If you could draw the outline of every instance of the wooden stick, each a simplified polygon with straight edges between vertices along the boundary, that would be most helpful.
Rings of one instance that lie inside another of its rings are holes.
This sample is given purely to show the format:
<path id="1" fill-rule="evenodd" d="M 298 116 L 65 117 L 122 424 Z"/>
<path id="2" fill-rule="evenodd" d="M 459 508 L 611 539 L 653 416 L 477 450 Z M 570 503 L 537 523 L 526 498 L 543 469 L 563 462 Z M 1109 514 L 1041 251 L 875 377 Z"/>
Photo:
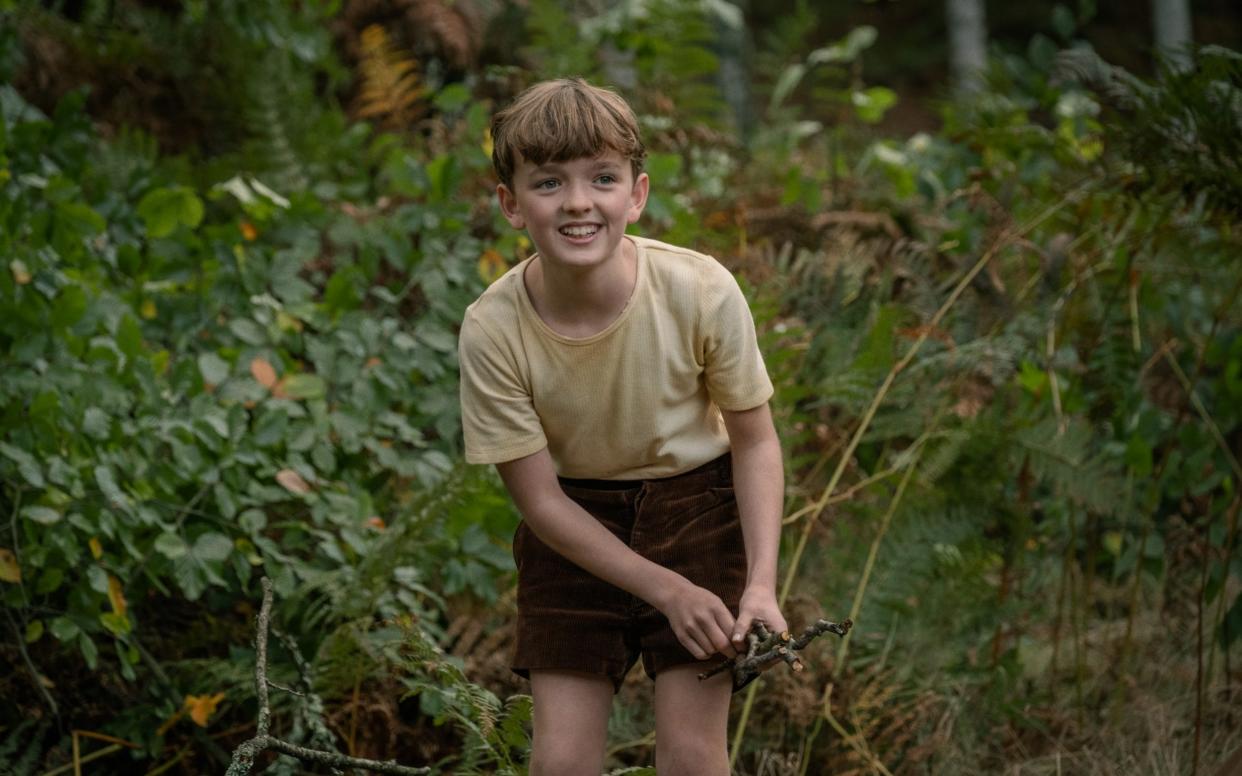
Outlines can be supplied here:
<path id="1" fill-rule="evenodd" d="M 804 664 L 795 653 L 803 649 L 818 636 L 831 632 L 843 638 L 850 630 L 853 623 L 848 619 L 839 623 L 820 619 L 806 628 L 796 639 L 788 630 L 778 634 L 769 633 L 762 622 L 755 622 L 747 635 L 748 647 L 746 654 L 725 660 L 700 673 L 698 677 L 701 681 L 728 670 L 732 671 L 735 692 L 743 688 L 769 668 L 784 661 L 795 673 L 804 670 Z"/>
<path id="2" fill-rule="evenodd" d="M 268 691 L 269 686 L 285 689 L 267 680 L 267 643 L 273 594 L 271 581 L 264 576 L 261 580 L 263 596 L 256 627 L 256 651 L 255 684 L 259 705 L 257 736 L 238 745 L 225 776 L 248 776 L 258 754 L 269 749 L 309 762 L 341 768 L 360 768 L 395 776 L 423 776 L 431 773 L 431 768 L 404 766 L 391 761 L 377 761 L 302 747 L 283 741 L 269 734 L 271 715 Z"/>

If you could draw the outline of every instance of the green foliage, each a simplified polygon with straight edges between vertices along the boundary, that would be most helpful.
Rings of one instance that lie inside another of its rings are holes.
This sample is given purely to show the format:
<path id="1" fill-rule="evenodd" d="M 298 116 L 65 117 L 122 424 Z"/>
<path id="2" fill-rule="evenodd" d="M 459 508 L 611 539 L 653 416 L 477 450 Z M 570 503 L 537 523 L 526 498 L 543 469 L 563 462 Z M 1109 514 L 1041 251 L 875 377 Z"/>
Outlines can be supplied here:
<path id="1" fill-rule="evenodd" d="M 1242 114 L 1242 53 L 1218 46 L 1204 46 L 1197 51 L 1197 66 L 1186 70 L 1163 63 L 1160 85 L 1149 84 L 1119 68 L 1109 65 L 1087 47 L 1064 52 L 1058 59 L 1059 72 L 1099 92 L 1117 114 L 1111 118 L 1115 138 L 1124 145 L 1127 159 L 1132 160 L 1150 185 L 1176 189 L 1188 197 L 1203 196 L 1210 204 L 1236 213 L 1242 208 Z"/>
<path id="2" fill-rule="evenodd" d="M 859 671 L 900 654 L 900 685 L 910 692 L 967 693 L 979 703 L 960 718 L 979 738 L 960 737 L 965 752 L 995 751 L 984 742 L 1000 717 L 1018 729 L 1042 723 L 1028 709 L 1072 706 L 1090 712 L 1129 694 L 1124 682 L 1096 665 L 1121 655 L 1120 676 L 1139 675 L 1134 631 L 1160 617 L 1161 595 L 1177 598 L 1179 612 L 1202 609 L 1205 626 L 1223 645 L 1236 643 L 1237 581 L 1237 551 L 1235 462 L 1224 448 L 1241 425 L 1228 387 L 1239 329 L 1237 265 L 1222 258 L 1238 246 L 1229 224 L 1228 163 L 1168 161 L 1147 133 L 1163 131 L 1100 111 L 1117 93 L 1091 95 L 1078 85 L 1039 76 L 1036 62 L 1009 59 L 1002 70 L 1005 87 L 946 109 L 946 134 L 872 143 L 854 171 L 868 198 L 893 212 L 904 233 L 890 241 L 840 230 L 837 245 L 786 253 L 778 269 L 784 304 L 809 333 L 796 384 L 817 386 L 792 414 L 807 425 L 852 430 L 879 384 L 967 266 L 994 250 L 991 266 L 951 309 L 912 363 L 899 376 L 856 451 L 857 480 L 898 468 L 918 450 L 917 488 L 907 495 L 884 541 L 863 605 L 853 656 Z M 843 506 L 822 565 L 840 572 L 822 576 L 818 595 L 828 612 L 847 605 L 851 582 L 892 490 L 880 481 Z M 1209 63 L 1196 75 L 1150 83 L 1112 70 L 1114 87 L 1156 117 L 1195 126 L 1194 111 L 1228 103 L 1232 80 Z M 878 731 L 869 743 L 893 770 L 912 753 Z M 920 767 L 955 769 L 978 755 L 946 755 Z M 1174 343 L 1189 343 L 1170 366 L 1164 355 Z M 1094 644 L 1109 627 L 1122 635 Z"/>
<path id="3" fill-rule="evenodd" d="M 0 511 L 13 527 L 0 552 L 0 598 L 39 670 L 57 670 L 52 695 L 97 685 L 116 714 L 88 721 L 157 755 L 186 730 L 165 727 L 186 694 L 227 693 L 229 723 L 253 721 L 248 616 L 259 573 L 277 584 L 277 621 L 307 655 L 312 698 L 275 694 L 275 714 L 294 740 L 334 748 L 330 715 L 358 693 L 408 694 L 401 709 L 449 730 L 441 771 L 523 773 L 531 701 L 478 684 L 439 645 L 459 601 L 498 605 L 513 579 L 508 544 L 517 517 L 494 473 L 461 464 L 455 346 L 462 311 L 499 267 L 530 248 L 492 212 L 484 134 L 491 100 L 529 77 L 581 74 L 611 82 L 634 100 L 649 140 L 653 191 L 643 231 L 714 253 L 754 274 L 746 283 L 777 392 L 773 403 L 789 468 L 791 512 L 814 500 L 883 382 L 916 340 L 927 337 L 862 433 L 821 531 L 816 531 L 795 591 L 827 614 L 848 610 L 879 520 L 893 499 L 892 472 L 918 464 L 878 551 L 847 661 L 807 661 L 813 675 L 750 723 L 744 756 L 797 751 L 813 762 L 870 769 L 870 760 L 798 723 L 799 704 L 817 720 L 829 685 L 847 732 L 894 771 L 999 772 L 1062 741 L 1110 752 L 1089 724 L 1067 735 L 1064 719 L 1096 720 L 1143 692 L 1185 697 L 1168 679 L 1200 656 L 1187 643 L 1154 641 L 1152 623 L 1191 633 L 1201 612 L 1209 684 L 1242 634 L 1234 443 L 1242 425 L 1242 325 L 1237 312 L 1237 54 L 1208 47 L 1195 70 L 1144 81 L 1080 52 L 1059 53 L 1092 11 L 1054 11 L 1052 36 L 997 60 L 988 92 L 944 107 L 944 130 L 900 139 L 872 136 L 896 95 L 861 78 L 878 36 L 865 26 L 820 45 L 818 13 L 803 2 L 758 36 L 756 94 L 765 122 L 745 149 L 730 133 L 716 83 L 720 4 L 662 0 L 589 8 L 539 0 L 505 11 L 530 33 L 529 76 L 497 67 L 426 95 L 432 117 L 416 131 L 383 134 L 339 112 L 334 88 L 345 81 L 328 32 L 335 3 L 84 4 L 80 20 L 25 4 L 21 24 L 63 42 L 93 68 L 155 67 L 184 97 L 180 138 L 154 122 L 100 136 L 78 91 L 44 114 L 4 81 L 0 94 Z M 1 720 L 0 755 L 22 773 L 46 770 L 50 724 Z M 13 26 L 0 25 L 0 76 L 18 72 L 27 53 Z M 964 273 L 986 254 L 991 262 L 934 327 L 931 319 Z M 272 677 L 293 685 L 301 676 L 290 653 L 273 648 Z M 630 715 L 616 729 L 628 734 L 647 718 Z M 1158 646 L 1176 671 L 1146 655 Z"/>
<path id="4" fill-rule="evenodd" d="M 527 728 L 532 719 L 532 699 L 526 695 L 513 695 L 503 701 L 490 691 L 470 681 L 450 657 L 445 656 L 440 648 L 419 629 L 407 627 L 400 655 L 408 675 L 409 696 L 418 696 L 422 710 L 438 724 L 450 722 L 463 734 L 463 749 L 453 766 L 453 773 L 466 774 L 490 773 L 522 776 L 527 773 L 525 762 L 530 743 Z"/>
<path id="5" fill-rule="evenodd" d="M 386 166 L 401 165 L 411 190 L 401 205 L 366 213 L 302 190 L 280 194 L 253 176 L 236 176 L 202 189 L 154 169 L 143 142 L 111 148 L 96 167 L 79 96 L 46 118 L 4 86 L 3 154 L 8 182 L 0 196 L 0 241 L 11 260 L 0 278 L 1 427 L 0 511 L 12 517 L 20 581 L 0 591 L 34 642 L 71 648 L 92 669 L 115 670 L 132 682 L 139 676 L 139 651 L 160 614 L 147 601 L 172 598 L 217 607 L 252 588 L 256 568 L 269 575 L 292 609 L 329 589 L 328 608 L 309 605 L 286 618 L 320 624 L 371 612 L 438 611 L 442 591 L 495 595 L 494 579 L 512 567 L 505 551 L 492 548 L 492 532 L 512 531 L 513 513 L 492 479 L 463 481 L 453 462 L 459 456 L 455 327 L 463 308 L 483 287 L 476 266 L 483 244 L 470 230 L 470 203 L 457 198 L 459 180 L 446 171 L 460 163 L 445 155 L 424 165 L 405 151 L 386 151 Z M 473 497 L 454 522 L 434 521 L 409 491 L 436 494 L 454 488 Z M 128 169 L 128 185 L 116 189 L 103 177 Z"/>
<path id="6" fill-rule="evenodd" d="M 38 723 L 32 719 L 28 719 L 7 730 L 0 744 L 0 762 L 5 765 L 5 776 L 32 776 L 37 773 L 39 758 L 42 753 L 43 740 L 50 723 L 46 720 Z"/>

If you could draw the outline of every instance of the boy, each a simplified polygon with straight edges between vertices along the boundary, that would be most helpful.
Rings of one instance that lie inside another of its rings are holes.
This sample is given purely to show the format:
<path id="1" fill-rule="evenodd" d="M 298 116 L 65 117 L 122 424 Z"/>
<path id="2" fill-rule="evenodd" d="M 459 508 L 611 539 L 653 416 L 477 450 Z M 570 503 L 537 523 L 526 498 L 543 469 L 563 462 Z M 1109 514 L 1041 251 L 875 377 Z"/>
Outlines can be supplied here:
<path id="1" fill-rule="evenodd" d="M 755 619 L 780 632 L 787 627 L 776 603 L 775 579 L 783 494 L 782 456 L 767 404 L 773 390 L 757 347 L 752 318 L 734 277 L 710 256 L 625 234 L 644 209 L 649 187 L 637 122 L 629 106 L 616 94 L 575 79 L 537 83 L 492 119 L 499 207 L 513 228 L 525 229 L 538 252 L 494 282 L 466 312 L 460 335 L 461 393 L 467 462 L 495 464 L 523 519 L 513 540 L 519 580 L 517 641 L 512 669 L 531 679 L 534 711 L 532 775 L 600 774 L 612 696 L 638 657 L 655 681 L 656 759 L 660 776 L 727 774 L 727 717 L 732 685 L 727 671 L 701 683 L 696 676 L 710 661 L 733 655 Z"/>

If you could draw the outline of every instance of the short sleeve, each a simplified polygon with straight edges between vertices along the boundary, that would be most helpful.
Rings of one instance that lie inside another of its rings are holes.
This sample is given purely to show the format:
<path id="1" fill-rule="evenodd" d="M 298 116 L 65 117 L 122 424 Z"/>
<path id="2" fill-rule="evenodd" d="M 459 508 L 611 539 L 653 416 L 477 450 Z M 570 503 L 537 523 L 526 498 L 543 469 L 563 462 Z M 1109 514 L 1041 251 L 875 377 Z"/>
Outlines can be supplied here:
<path id="1" fill-rule="evenodd" d="M 466 460 L 470 463 L 481 464 L 501 463 L 523 457 L 539 451 L 547 445 L 547 440 L 527 389 L 511 353 L 506 352 L 468 312 L 459 335 L 460 395 Z"/>
<path id="2" fill-rule="evenodd" d="M 753 318 L 743 293 L 731 273 L 715 261 L 712 268 L 706 273 L 700 298 L 702 304 L 700 330 L 704 357 L 706 386 L 710 397 L 722 410 L 739 411 L 757 407 L 772 398 L 773 390 L 758 344 Z"/>

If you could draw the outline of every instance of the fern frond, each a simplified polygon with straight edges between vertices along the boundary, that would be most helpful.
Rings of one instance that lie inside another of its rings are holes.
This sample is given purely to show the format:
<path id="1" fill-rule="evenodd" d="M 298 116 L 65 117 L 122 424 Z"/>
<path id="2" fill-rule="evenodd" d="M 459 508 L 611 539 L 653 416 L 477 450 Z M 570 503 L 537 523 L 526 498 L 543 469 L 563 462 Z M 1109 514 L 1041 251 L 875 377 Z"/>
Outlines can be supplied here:
<path id="1" fill-rule="evenodd" d="M 43 739 L 50 723 L 47 719 L 39 722 L 35 731 L 31 733 L 31 728 L 35 726 L 35 720 L 26 720 L 14 728 L 0 744 L 0 763 L 3 767 L 4 776 L 32 776 L 39 771 L 40 758 L 43 753 Z"/>
<path id="2" fill-rule="evenodd" d="M 357 115 L 362 118 L 377 118 L 381 126 L 392 128 L 408 128 L 422 114 L 422 101 L 426 93 L 417 62 L 399 53 L 391 42 L 387 33 L 381 25 L 370 25 L 362 32 L 359 68 L 361 79 Z"/>
<path id="3" fill-rule="evenodd" d="M 1151 84 L 1105 62 L 1089 50 L 1074 50 L 1060 55 L 1057 67 L 1064 77 L 1074 79 L 1097 91 L 1120 114 L 1113 120 L 1111 130 L 1150 183 L 1188 193 L 1205 195 L 1213 205 L 1237 212 L 1242 210 L 1242 57 L 1226 49 L 1214 46 L 1201 48 L 1196 52 L 1197 68 L 1184 70 L 1168 64 L 1162 65 L 1159 82 Z"/>
<path id="4" fill-rule="evenodd" d="M 925 484 L 930 484 L 935 482 L 951 469 L 961 455 L 971 434 L 965 429 L 952 429 L 937 433 L 926 445 L 918 467 L 918 477 Z"/>
<path id="5" fill-rule="evenodd" d="M 1020 430 L 1013 436 L 1016 456 L 1013 461 L 1015 468 L 1020 468 L 1020 456 L 1025 455 L 1036 478 L 1059 491 L 1072 500 L 1099 514 L 1113 514 L 1123 502 L 1124 479 L 1117 463 L 1100 454 L 1093 454 L 1089 448 L 1093 432 L 1087 423 L 1070 421 L 1063 431 L 1054 418 L 1048 418 L 1035 426 Z"/>
<path id="6" fill-rule="evenodd" d="M 275 55 L 270 55 L 256 68 L 264 74 L 249 81 L 245 109 L 246 126 L 251 135 L 252 157 L 263 161 L 260 169 L 270 170 L 275 176 L 278 188 L 293 190 L 302 188 L 307 184 L 295 146 L 294 139 L 298 133 L 289 110 L 288 83 L 294 80 L 289 73 L 288 63 Z"/>

